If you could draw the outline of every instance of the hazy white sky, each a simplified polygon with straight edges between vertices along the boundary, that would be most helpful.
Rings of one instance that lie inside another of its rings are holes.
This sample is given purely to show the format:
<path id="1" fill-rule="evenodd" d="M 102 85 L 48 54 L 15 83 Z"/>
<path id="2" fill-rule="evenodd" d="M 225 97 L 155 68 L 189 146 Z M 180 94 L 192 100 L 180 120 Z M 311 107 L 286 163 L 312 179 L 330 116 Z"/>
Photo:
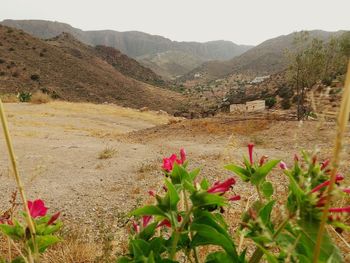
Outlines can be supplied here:
<path id="1" fill-rule="evenodd" d="M 53 20 L 67 23 L 84 30 L 112 29 L 119 31 L 137 30 L 152 34 L 161 35 L 177 41 L 206 41 L 223 39 L 232 41 L 239 44 L 249 44 L 256 45 L 269 38 L 301 30 L 320 29 L 329 31 L 344 30 L 350 30 L 350 0 L 171 0 L 40 0 L 0 0 L 0 20 L 7 19 L 38 19 Z"/>

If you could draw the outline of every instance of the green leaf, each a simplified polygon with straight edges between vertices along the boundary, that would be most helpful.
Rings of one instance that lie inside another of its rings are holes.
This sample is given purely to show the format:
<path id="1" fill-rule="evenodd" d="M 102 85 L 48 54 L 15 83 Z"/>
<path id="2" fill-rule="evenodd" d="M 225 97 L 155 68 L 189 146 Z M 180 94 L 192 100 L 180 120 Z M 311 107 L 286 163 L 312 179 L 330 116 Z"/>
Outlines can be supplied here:
<path id="1" fill-rule="evenodd" d="M 257 168 L 253 174 L 251 178 L 251 182 L 255 185 L 259 185 L 265 178 L 268 174 L 280 161 L 281 160 L 270 160 L 262 166 Z"/>
<path id="2" fill-rule="evenodd" d="M 25 234 L 25 231 L 22 225 L 16 220 L 14 220 L 14 225 L 0 224 L 0 231 L 1 231 L 7 236 L 14 240 L 18 240 L 23 238 Z"/>
<path id="3" fill-rule="evenodd" d="M 257 243 L 256 244 L 261 250 L 265 255 L 268 263 L 278 263 L 277 257 L 262 246 Z"/>
<path id="4" fill-rule="evenodd" d="M 196 191 L 196 189 L 193 184 L 194 183 L 189 182 L 191 181 L 185 180 L 183 182 L 183 187 L 191 193 L 191 194 Z"/>
<path id="5" fill-rule="evenodd" d="M 133 249 L 133 254 L 135 259 L 141 259 L 148 256 L 150 252 L 150 244 L 147 242 L 141 239 L 134 239 L 136 240 L 131 240 L 130 242 Z"/>
<path id="6" fill-rule="evenodd" d="M 199 207 L 215 205 L 220 206 L 224 206 L 226 203 L 226 199 L 223 197 L 216 194 L 211 194 L 203 191 L 201 192 L 196 192 L 192 194 L 191 194 L 190 198 L 194 206 Z"/>
<path id="7" fill-rule="evenodd" d="M 319 222 L 314 220 L 312 221 L 307 220 L 303 220 L 297 223 L 301 228 L 301 236 L 297 245 L 296 249 L 298 253 L 307 257 L 312 258 L 317 237 L 319 225 Z M 322 241 L 320 257 L 318 262 L 327 262 L 331 256 L 332 258 L 332 262 L 336 263 L 343 262 L 343 258 L 341 253 L 339 249 L 326 232 L 323 235 L 323 239 Z"/>
<path id="8" fill-rule="evenodd" d="M 220 251 L 218 252 L 214 252 L 208 255 L 205 261 L 207 263 L 232 263 L 232 259 L 231 258 L 226 252 Z"/>
<path id="9" fill-rule="evenodd" d="M 51 235 L 46 235 L 44 236 L 35 236 L 35 242 L 38 248 L 39 252 L 39 253 L 43 253 L 48 247 L 57 243 L 61 241 L 61 239 L 55 236 Z M 33 244 L 31 238 L 28 242 L 28 244 L 32 251 L 34 252 L 34 249 Z"/>
<path id="10" fill-rule="evenodd" d="M 166 180 L 165 179 L 165 183 L 168 189 L 167 194 L 169 197 L 169 207 L 171 211 L 176 211 L 177 209 L 177 205 L 180 199 L 177 190 L 176 191 L 175 187 L 170 181 Z"/>
<path id="11" fill-rule="evenodd" d="M 192 182 L 193 181 L 194 181 L 196 177 L 197 177 L 201 170 L 200 168 L 197 168 L 193 170 L 189 173 L 189 176 Z"/>
<path id="12" fill-rule="evenodd" d="M 201 181 L 200 185 L 203 190 L 208 190 L 208 189 L 210 185 L 206 178 L 205 178 Z"/>
<path id="13" fill-rule="evenodd" d="M 273 200 L 268 203 L 259 211 L 259 215 L 262 221 L 266 226 L 270 226 L 271 224 L 271 223 L 270 219 L 272 210 L 275 203 L 275 200 Z"/>
<path id="14" fill-rule="evenodd" d="M 263 193 L 266 198 L 270 198 L 272 195 L 274 191 L 273 186 L 270 182 L 265 181 L 261 186 L 261 189 Z"/>
<path id="15" fill-rule="evenodd" d="M 230 164 L 225 166 L 224 167 L 224 168 L 235 173 L 237 175 L 244 181 L 247 182 L 249 181 L 250 173 L 247 169 L 243 168 L 243 167 L 232 164 Z"/>
<path id="16" fill-rule="evenodd" d="M 158 223 L 159 222 L 155 222 L 151 224 L 150 224 L 146 227 L 142 229 L 142 230 L 138 235 L 139 238 L 147 241 L 154 235 L 156 227 L 157 227 Z"/>
<path id="17" fill-rule="evenodd" d="M 191 231 L 196 231 L 196 233 L 191 243 L 191 247 L 196 247 L 202 245 L 216 245 L 220 246 L 224 249 L 234 262 L 237 262 L 238 258 L 233 242 L 224 235 L 219 232 L 214 228 L 208 225 L 203 224 L 199 224 L 193 223 L 191 226 Z"/>
<path id="18" fill-rule="evenodd" d="M 134 216 L 151 215 L 157 215 L 161 216 L 166 217 L 166 215 L 161 209 L 156 206 L 152 206 L 153 205 L 149 206 L 145 206 L 137 209 L 131 212 L 130 214 Z"/>

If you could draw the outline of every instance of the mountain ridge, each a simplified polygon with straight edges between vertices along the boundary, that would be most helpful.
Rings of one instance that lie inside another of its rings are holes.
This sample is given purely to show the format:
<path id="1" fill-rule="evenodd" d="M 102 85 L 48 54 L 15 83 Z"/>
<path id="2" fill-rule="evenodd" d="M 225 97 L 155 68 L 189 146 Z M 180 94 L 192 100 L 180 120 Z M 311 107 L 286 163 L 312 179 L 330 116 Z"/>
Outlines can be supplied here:
<path id="1" fill-rule="evenodd" d="M 37 90 L 43 90 L 51 95 L 64 100 L 100 103 L 108 102 L 115 103 L 121 106 L 136 108 L 146 107 L 156 110 L 164 110 L 174 114 L 183 103 L 184 99 L 180 94 L 142 82 L 123 74 L 105 60 L 98 56 L 95 49 L 78 41 L 68 35 L 48 40 L 42 40 L 16 29 L 0 25 L 0 93 L 33 92 Z M 168 101 L 172 101 L 171 105 Z"/>
<path id="2" fill-rule="evenodd" d="M 65 23 L 40 20 L 15 20 L 5 19 L 0 23 L 4 25 L 17 28 L 37 37 L 45 39 L 54 37 L 64 32 L 69 33 L 82 42 L 91 45 L 102 45 L 116 48 L 125 54 L 143 63 L 142 56 L 147 56 L 152 58 L 159 53 L 163 53 L 166 51 L 174 51 L 181 52 L 188 56 L 192 56 L 198 60 L 197 66 L 206 61 L 213 60 L 227 60 L 244 53 L 252 47 L 248 45 L 238 45 L 230 41 L 221 40 L 217 40 L 201 43 L 199 42 L 173 41 L 167 38 L 138 31 L 131 31 L 121 32 L 113 30 L 89 30 L 85 31 L 71 26 Z M 171 57 L 166 59 L 168 64 L 173 64 L 173 68 L 179 67 L 188 68 L 189 66 L 176 60 Z M 161 64 L 157 64 L 155 60 L 150 59 L 145 63 L 153 69 L 157 74 L 158 67 L 162 68 Z M 173 78 L 178 74 L 177 70 L 168 72 L 165 68 L 167 72 L 164 77 Z"/>

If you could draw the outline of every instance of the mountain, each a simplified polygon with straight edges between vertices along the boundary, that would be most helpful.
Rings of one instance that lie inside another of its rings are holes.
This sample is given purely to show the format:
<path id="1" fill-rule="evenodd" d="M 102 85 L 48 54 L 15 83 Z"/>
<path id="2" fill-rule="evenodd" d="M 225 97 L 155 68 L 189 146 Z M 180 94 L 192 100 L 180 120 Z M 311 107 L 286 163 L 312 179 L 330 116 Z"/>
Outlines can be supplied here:
<path id="1" fill-rule="evenodd" d="M 106 52 L 104 47 L 95 48 L 82 43 L 69 34 L 64 34 L 48 40 L 41 40 L 19 30 L 0 25 L 0 93 L 14 93 L 22 91 L 34 91 L 40 89 L 58 98 L 71 101 L 87 101 L 99 103 L 106 102 L 112 102 L 124 106 L 137 108 L 144 107 L 157 110 L 165 110 L 172 113 L 183 107 L 183 97 L 177 93 L 136 80 L 140 74 L 137 70 L 148 72 L 151 77 L 155 74 L 144 68 L 135 61 L 113 49 Z M 113 66 L 113 60 L 114 56 L 119 56 L 117 64 Z M 133 66 L 123 68 L 124 64 Z"/>
<path id="2" fill-rule="evenodd" d="M 287 59 L 285 53 L 287 49 L 292 50 L 294 49 L 293 43 L 297 33 L 295 32 L 290 34 L 277 37 L 266 41 L 251 49 L 239 56 L 227 61 L 210 61 L 203 64 L 182 77 L 181 81 L 192 80 L 198 77 L 205 81 L 222 78 L 231 74 L 241 74 L 241 73 L 254 76 L 259 75 L 267 75 L 279 72 L 285 69 L 287 65 Z M 346 31 L 329 32 L 318 30 L 313 31 L 308 31 L 310 38 L 317 38 L 322 40 L 326 40 L 340 35 Z"/>
<path id="3" fill-rule="evenodd" d="M 93 46 L 100 45 L 108 46 L 116 48 L 125 54 L 143 63 L 159 74 L 166 77 L 171 78 L 184 74 L 202 64 L 203 62 L 213 60 L 228 60 L 242 54 L 253 46 L 239 45 L 229 41 L 214 41 L 202 43 L 196 42 L 179 42 L 168 39 L 161 36 L 153 35 L 135 31 L 121 32 L 111 30 L 89 31 L 84 31 L 63 23 L 40 20 L 4 20 L 0 24 L 20 29 L 34 36 L 45 39 L 54 37 L 64 32 L 71 34 L 77 39 L 82 42 Z M 188 59 L 179 59 L 179 57 L 186 58 Z"/>

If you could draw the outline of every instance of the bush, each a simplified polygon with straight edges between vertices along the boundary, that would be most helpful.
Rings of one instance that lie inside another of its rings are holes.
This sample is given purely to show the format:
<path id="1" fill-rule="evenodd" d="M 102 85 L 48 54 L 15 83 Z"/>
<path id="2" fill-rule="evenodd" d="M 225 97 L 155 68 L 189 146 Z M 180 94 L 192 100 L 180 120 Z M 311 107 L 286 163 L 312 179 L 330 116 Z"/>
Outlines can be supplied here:
<path id="1" fill-rule="evenodd" d="M 293 89 L 289 87 L 284 85 L 282 86 L 278 89 L 277 93 L 280 97 L 284 99 L 288 99 L 292 97 L 294 94 Z"/>
<path id="2" fill-rule="evenodd" d="M 47 94 L 42 92 L 43 91 L 36 91 L 32 96 L 30 102 L 34 104 L 42 104 L 47 103 L 51 101 L 51 97 Z"/>
<path id="3" fill-rule="evenodd" d="M 20 92 L 17 96 L 20 102 L 29 102 L 31 100 L 32 94 L 29 92 Z"/>
<path id="4" fill-rule="evenodd" d="M 272 108 L 276 103 L 277 102 L 275 97 L 269 97 L 265 99 L 265 103 L 268 108 Z"/>
<path id="5" fill-rule="evenodd" d="M 4 59 L 0 58 L 0 64 L 2 64 L 6 62 Z"/>
<path id="6" fill-rule="evenodd" d="M 291 105 L 290 100 L 288 99 L 283 99 L 281 102 L 281 104 L 282 108 L 286 110 L 286 109 L 290 109 Z"/>
<path id="7" fill-rule="evenodd" d="M 33 74 L 30 76 L 31 80 L 35 81 L 39 81 L 40 77 L 38 74 Z"/>
<path id="8" fill-rule="evenodd" d="M 241 221 L 235 230 L 234 237 L 225 219 L 225 206 L 240 200 L 240 195 L 231 190 L 236 183 L 236 178 L 231 177 L 222 182 L 217 181 L 212 184 L 205 178 L 197 179 L 201 169 L 190 170 L 184 149 L 180 150 L 180 158 L 175 154 L 163 159 L 164 184 L 163 189 L 147 191 L 153 199 L 153 203 L 136 209 L 129 214 L 134 217 L 129 225 L 131 234 L 127 256 L 119 258 L 118 262 L 200 262 L 200 258 L 206 258 L 204 262 L 235 262 L 239 263 L 254 262 L 261 262 L 266 255 L 267 262 L 300 262 L 308 257 L 313 257 L 312 253 L 315 249 L 315 242 L 326 200 L 327 187 L 330 183 L 330 162 L 326 161 L 319 163 L 316 155 L 303 152 L 303 158 L 294 155 L 294 163 L 289 170 L 285 163 L 279 160 L 269 160 L 267 155 L 257 159 L 253 153 L 254 144 L 248 144 L 249 158 L 245 157 L 241 165 L 229 164 L 224 167 L 240 178 L 242 184 L 248 184 L 257 190 L 257 200 L 248 204 L 241 214 Z M 321 232 L 325 241 L 319 245 L 321 262 L 344 262 L 342 254 L 327 232 Z M 278 165 L 281 173 L 289 182 L 286 192 L 287 198 L 282 201 L 275 196 L 274 185 L 269 181 L 271 172 Z M 338 214 L 347 213 L 350 207 L 329 207 L 329 219 L 326 223 L 343 231 L 349 227 L 344 224 L 345 219 Z M 338 183 L 345 178 L 338 173 L 334 187 L 334 191 L 340 198 L 345 198 L 350 193 L 350 189 L 344 190 Z M 247 247 L 238 248 L 246 245 L 242 243 L 238 245 L 235 238 L 239 235 L 249 240 L 248 245 L 255 244 L 255 253 L 246 253 Z M 213 246 L 209 249 L 201 249 L 209 245 Z M 312 262 L 306 259 L 302 262 Z M 198 251 L 202 252 L 199 258 Z M 181 257 L 181 261 L 177 261 Z"/>

